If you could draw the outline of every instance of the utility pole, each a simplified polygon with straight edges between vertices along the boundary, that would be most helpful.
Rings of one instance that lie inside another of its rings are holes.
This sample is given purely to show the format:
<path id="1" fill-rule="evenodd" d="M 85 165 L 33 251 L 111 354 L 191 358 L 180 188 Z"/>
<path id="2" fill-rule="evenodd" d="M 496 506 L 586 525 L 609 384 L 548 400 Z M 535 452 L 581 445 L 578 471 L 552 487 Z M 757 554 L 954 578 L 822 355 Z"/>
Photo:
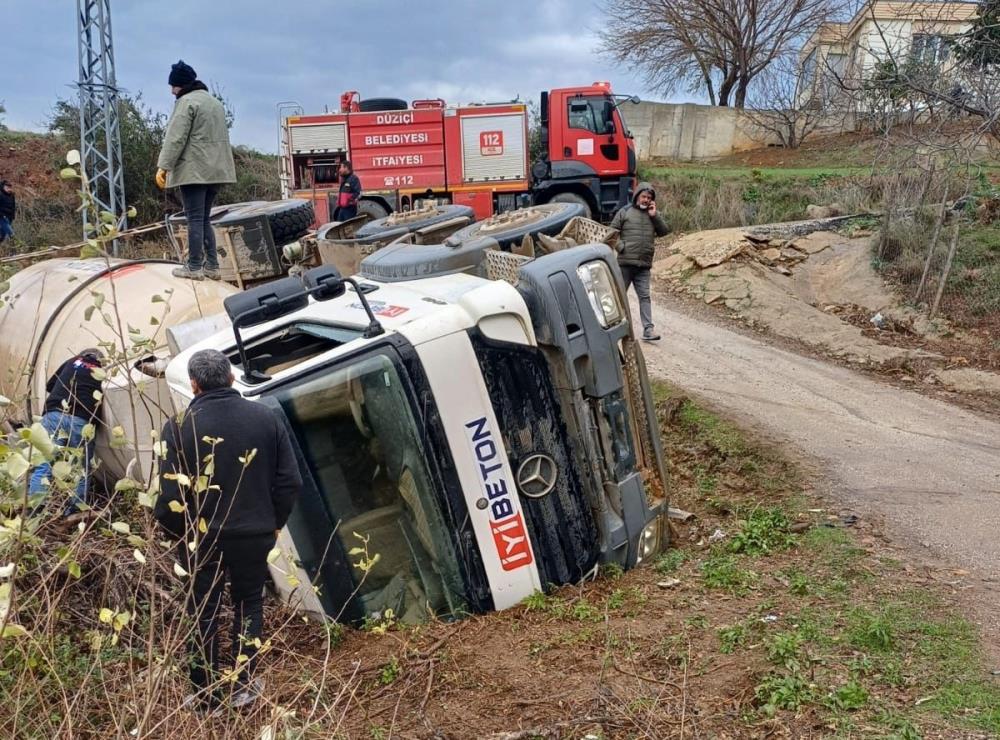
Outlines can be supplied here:
<path id="1" fill-rule="evenodd" d="M 110 0 L 77 0 L 77 16 L 79 75 L 78 81 L 81 136 L 81 162 L 82 170 L 99 210 L 113 213 L 120 229 L 127 229 L 122 156 L 119 121 L 119 92 L 116 81 L 110 9 Z M 91 238 L 94 233 L 88 233 L 88 220 L 91 216 L 87 209 L 82 209 L 84 239 Z M 118 246 L 116 241 L 112 251 L 117 256 Z"/>

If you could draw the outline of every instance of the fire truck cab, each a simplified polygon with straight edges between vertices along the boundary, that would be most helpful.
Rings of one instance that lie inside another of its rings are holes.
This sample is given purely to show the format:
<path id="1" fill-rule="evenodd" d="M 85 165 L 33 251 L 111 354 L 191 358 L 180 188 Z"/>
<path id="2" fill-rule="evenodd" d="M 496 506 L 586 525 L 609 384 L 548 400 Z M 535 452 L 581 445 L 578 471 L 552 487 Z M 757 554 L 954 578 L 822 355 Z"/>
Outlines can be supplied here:
<path id="1" fill-rule="evenodd" d="M 590 87 L 558 89 L 541 93 L 540 107 L 541 155 L 532 165 L 532 195 L 536 203 L 559 201 L 581 202 L 586 204 L 594 218 L 605 221 L 609 220 L 617 210 L 629 202 L 636 182 L 637 163 L 634 142 L 609 83 L 596 83 Z M 638 98 L 628 98 L 637 104 Z"/>
<path id="2" fill-rule="evenodd" d="M 386 98 L 361 100 L 355 91 L 342 94 L 339 112 L 320 115 L 291 115 L 282 120 L 282 197 L 312 200 L 318 224 L 331 221 L 340 184 L 339 163 L 350 160 L 364 190 L 358 209 L 378 219 L 394 211 L 412 209 L 426 201 L 470 206 L 479 220 L 526 205 L 554 202 L 575 202 L 585 206 L 590 216 L 607 221 L 629 198 L 635 182 L 636 160 L 634 144 L 609 83 L 596 83 L 590 86 L 552 90 L 541 94 L 539 127 L 533 162 L 528 106 L 518 101 L 450 106 L 440 99 L 407 101 Z"/>

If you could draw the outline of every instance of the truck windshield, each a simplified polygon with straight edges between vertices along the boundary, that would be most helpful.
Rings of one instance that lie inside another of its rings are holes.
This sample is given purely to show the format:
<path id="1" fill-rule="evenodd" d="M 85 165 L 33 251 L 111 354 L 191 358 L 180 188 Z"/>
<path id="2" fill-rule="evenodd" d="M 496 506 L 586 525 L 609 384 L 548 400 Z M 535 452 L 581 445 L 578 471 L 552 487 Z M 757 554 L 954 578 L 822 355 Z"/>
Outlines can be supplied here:
<path id="1" fill-rule="evenodd" d="M 349 571 L 355 593 L 352 614 L 366 616 L 392 609 L 396 617 L 408 623 L 424 622 L 428 617 L 457 615 L 466 612 L 463 583 L 453 543 L 425 462 L 426 454 L 410 403 L 408 390 L 394 356 L 379 353 L 313 377 L 300 384 L 278 391 L 276 398 L 287 417 L 307 467 L 329 515 L 346 560 L 343 567 Z M 346 593 L 333 600 L 345 602 Z"/>

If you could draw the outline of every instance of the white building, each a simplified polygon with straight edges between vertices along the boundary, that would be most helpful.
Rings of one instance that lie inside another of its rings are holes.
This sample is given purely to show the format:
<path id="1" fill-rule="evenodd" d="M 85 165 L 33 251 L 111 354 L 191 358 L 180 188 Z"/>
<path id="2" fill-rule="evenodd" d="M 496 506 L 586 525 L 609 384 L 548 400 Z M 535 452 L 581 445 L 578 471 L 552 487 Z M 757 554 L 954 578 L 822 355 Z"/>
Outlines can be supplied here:
<path id="1" fill-rule="evenodd" d="M 911 60 L 946 72 L 950 63 L 950 48 L 947 40 L 968 30 L 977 12 L 978 1 L 914 2 L 895 0 L 868 0 L 852 19 L 844 23 L 822 23 L 803 45 L 799 55 L 799 82 L 796 100 L 798 105 L 821 104 L 831 99 L 833 90 L 845 87 L 857 89 L 873 76 L 882 64 L 892 61 L 901 66 Z"/>

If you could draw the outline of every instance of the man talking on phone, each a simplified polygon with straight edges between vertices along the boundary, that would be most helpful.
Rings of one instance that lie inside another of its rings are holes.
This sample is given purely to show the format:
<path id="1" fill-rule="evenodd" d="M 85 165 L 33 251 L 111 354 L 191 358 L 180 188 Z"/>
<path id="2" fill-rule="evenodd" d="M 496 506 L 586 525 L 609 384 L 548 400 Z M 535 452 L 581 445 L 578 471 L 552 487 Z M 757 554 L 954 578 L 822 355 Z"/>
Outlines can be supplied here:
<path id="1" fill-rule="evenodd" d="M 640 318 L 643 325 L 643 339 L 649 341 L 659 340 L 660 336 L 655 330 L 652 318 L 650 293 L 651 281 L 651 269 L 654 253 L 654 240 L 669 233 L 670 229 L 662 217 L 658 214 L 655 199 L 655 191 L 649 183 L 639 183 L 631 204 L 624 207 L 615 215 L 610 225 L 620 233 L 618 261 L 622 274 L 626 291 L 633 284 L 639 302 Z"/>

